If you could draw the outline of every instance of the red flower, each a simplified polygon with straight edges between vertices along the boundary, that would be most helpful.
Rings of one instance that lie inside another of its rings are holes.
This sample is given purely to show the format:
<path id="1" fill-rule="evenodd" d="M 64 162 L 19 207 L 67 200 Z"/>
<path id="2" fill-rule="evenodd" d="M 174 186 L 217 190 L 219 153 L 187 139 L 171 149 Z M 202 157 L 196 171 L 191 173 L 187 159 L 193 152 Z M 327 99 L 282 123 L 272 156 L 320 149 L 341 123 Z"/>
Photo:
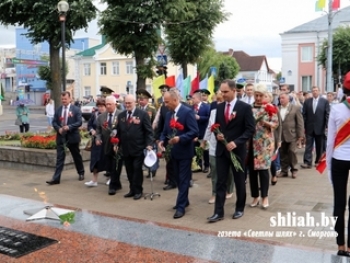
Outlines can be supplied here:
<path id="1" fill-rule="evenodd" d="M 59 120 L 61 122 L 65 119 L 62 117 L 60 117 Z"/>
<path id="2" fill-rule="evenodd" d="M 346 97 L 348 98 L 346 99 L 349 104 L 350 102 L 350 97 Z"/>
<path id="3" fill-rule="evenodd" d="M 272 115 L 277 113 L 277 109 L 271 104 L 266 104 L 265 106 L 265 110 L 267 114 L 271 117 L 272 117 Z"/>
<path id="4" fill-rule="evenodd" d="M 268 101 L 264 100 L 262 101 L 262 105 L 267 105 L 268 103 Z"/>
<path id="5" fill-rule="evenodd" d="M 220 128 L 220 124 L 216 123 L 212 125 L 210 129 L 212 133 L 213 132 L 214 132 Z"/>
<path id="6" fill-rule="evenodd" d="M 110 143 L 114 144 L 115 145 L 119 143 L 119 139 L 115 137 L 111 137 L 113 138 L 110 138 Z"/>
<path id="7" fill-rule="evenodd" d="M 106 129 L 108 127 L 108 123 L 109 122 L 105 121 L 102 126 L 104 126 L 102 127 Z"/>
<path id="8" fill-rule="evenodd" d="M 158 158 L 162 158 L 163 154 L 161 152 L 157 152 L 157 156 Z"/>
<path id="9" fill-rule="evenodd" d="M 175 129 L 181 131 L 184 129 L 184 126 L 178 122 L 174 119 L 171 119 L 170 122 L 170 127 L 171 129 Z"/>

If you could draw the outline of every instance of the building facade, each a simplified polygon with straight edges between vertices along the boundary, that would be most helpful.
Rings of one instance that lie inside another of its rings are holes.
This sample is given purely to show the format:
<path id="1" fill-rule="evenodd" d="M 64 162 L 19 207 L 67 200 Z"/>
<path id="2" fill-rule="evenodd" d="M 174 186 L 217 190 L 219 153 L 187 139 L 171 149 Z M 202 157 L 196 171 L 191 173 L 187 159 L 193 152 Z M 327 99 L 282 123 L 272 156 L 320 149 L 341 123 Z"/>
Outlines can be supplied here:
<path id="1" fill-rule="evenodd" d="M 328 39 L 328 15 L 324 15 L 321 17 L 296 27 L 281 34 L 282 46 L 282 79 L 296 91 L 310 91 L 313 86 L 318 86 L 322 92 L 326 92 L 326 70 L 318 63 L 317 58 L 321 51 L 323 41 Z M 333 31 L 340 26 L 348 26 L 350 23 L 350 7 L 348 7 L 338 11 L 334 16 L 332 23 Z M 334 92 L 336 89 L 335 84 L 337 84 L 338 80 L 333 80 Z"/>

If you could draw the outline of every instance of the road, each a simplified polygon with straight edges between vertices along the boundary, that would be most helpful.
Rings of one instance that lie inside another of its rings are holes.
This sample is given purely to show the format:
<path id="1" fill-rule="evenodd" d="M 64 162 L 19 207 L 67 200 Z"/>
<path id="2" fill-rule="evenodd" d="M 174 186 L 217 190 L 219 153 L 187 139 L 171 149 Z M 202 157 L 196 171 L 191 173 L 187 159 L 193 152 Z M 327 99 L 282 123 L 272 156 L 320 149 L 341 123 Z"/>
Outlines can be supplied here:
<path id="1" fill-rule="evenodd" d="M 15 114 L 15 107 L 5 107 L 3 110 L 3 115 L 0 115 L 0 135 L 4 135 L 6 131 L 15 132 L 19 132 L 19 127 L 14 124 L 16 119 Z M 47 118 L 45 115 L 44 108 L 40 109 L 34 109 L 30 110 L 30 116 L 29 114 L 30 122 L 30 132 L 43 132 L 47 131 L 48 124 L 47 122 Z M 83 122 L 83 126 L 86 126 L 86 122 Z"/>

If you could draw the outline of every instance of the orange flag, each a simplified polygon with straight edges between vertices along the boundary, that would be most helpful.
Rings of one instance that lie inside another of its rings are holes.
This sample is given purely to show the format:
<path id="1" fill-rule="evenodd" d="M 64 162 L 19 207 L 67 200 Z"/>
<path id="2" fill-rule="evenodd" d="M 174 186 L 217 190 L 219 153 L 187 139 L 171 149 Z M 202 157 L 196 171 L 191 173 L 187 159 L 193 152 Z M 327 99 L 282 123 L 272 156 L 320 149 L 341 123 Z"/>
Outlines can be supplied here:
<path id="1" fill-rule="evenodd" d="M 165 83 L 167 85 L 170 87 L 175 87 L 176 83 L 175 85 L 175 75 L 171 76 L 170 76 L 166 78 Z"/>

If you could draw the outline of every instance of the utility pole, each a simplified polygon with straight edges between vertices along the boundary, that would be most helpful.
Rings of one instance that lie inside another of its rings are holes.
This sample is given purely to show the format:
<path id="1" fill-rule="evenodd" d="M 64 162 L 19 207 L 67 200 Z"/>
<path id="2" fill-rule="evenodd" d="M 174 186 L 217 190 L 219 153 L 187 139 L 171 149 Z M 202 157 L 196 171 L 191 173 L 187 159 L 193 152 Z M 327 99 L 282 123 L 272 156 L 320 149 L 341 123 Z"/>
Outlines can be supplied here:
<path id="1" fill-rule="evenodd" d="M 329 0 L 328 7 L 328 43 L 327 62 L 327 79 L 326 88 L 327 92 L 332 92 L 334 91 L 333 82 L 333 77 L 332 79 L 333 71 L 332 65 L 333 55 L 333 35 L 332 24 L 334 16 L 332 8 L 332 0 Z"/>

